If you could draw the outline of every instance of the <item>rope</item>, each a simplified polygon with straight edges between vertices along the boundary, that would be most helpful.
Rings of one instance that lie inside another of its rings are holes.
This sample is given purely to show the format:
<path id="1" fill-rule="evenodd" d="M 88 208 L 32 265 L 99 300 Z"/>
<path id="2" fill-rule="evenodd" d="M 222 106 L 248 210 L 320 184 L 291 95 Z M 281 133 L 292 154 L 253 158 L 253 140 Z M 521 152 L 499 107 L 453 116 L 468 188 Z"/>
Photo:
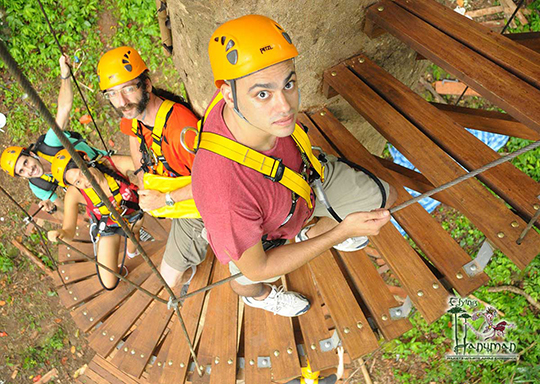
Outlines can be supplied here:
<path id="1" fill-rule="evenodd" d="M 540 208 L 531 219 L 528 223 L 526 227 L 521 234 L 517 241 L 516 241 L 518 245 L 521 245 L 522 242 L 527 233 L 530 231 L 534 224 L 538 219 L 540 216 Z"/>
<path id="2" fill-rule="evenodd" d="M 13 58 L 10 54 L 4 42 L 0 40 L 0 56 L 4 62 L 7 68 L 30 98 L 46 122 L 53 130 L 76 164 L 83 174 L 90 182 L 92 187 L 110 212 L 112 216 L 132 242 L 136 244 L 141 256 L 161 282 L 168 294 L 176 300 L 175 294 L 165 281 L 142 247 L 124 219 L 121 215 L 111 203 L 107 196 L 90 172 L 86 163 L 80 156 L 58 125 L 52 115 L 28 80 L 24 75 Z M 183 319 L 178 308 L 176 308 L 175 312 L 179 319 L 190 350 L 191 355 L 196 363 L 198 375 L 202 375 L 193 346 L 191 342 Z"/>
<path id="3" fill-rule="evenodd" d="M 524 153 L 534 149 L 540 147 L 540 141 L 537 141 L 512 153 L 500 158 L 477 169 L 455 179 L 421 195 L 407 201 L 397 206 L 390 208 L 390 213 L 394 213 L 425 198 L 449 188 L 461 182 L 471 178 L 485 171 L 510 160 Z"/>
<path id="4" fill-rule="evenodd" d="M 506 31 L 508 27 L 515 17 L 517 13 L 520 9 L 524 2 L 524 0 L 521 0 L 520 2 L 507 22 L 504 27 L 500 34 L 502 35 Z M 457 106 L 464 96 L 466 92 L 469 88 L 469 86 L 466 86 L 466 87 L 454 105 L 456 105 Z"/>
<path id="5" fill-rule="evenodd" d="M 29 223 L 32 222 L 34 226 L 38 229 L 40 240 L 41 243 L 46 252 L 47 256 L 51 261 L 65 289 L 67 290 L 66 285 L 62 278 L 61 274 L 59 270 L 58 265 L 50 252 L 50 249 L 46 246 L 44 234 L 41 229 L 39 225 L 34 221 L 34 216 L 40 211 L 42 207 L 39 209 L 37 211 L 34 215 L 30 215 L 20 204 L 16 202 L 10 194 L 0 185 L 0 190 L 16 205 L 20 208 L 26 217 L 24 221 Z"/>
<path id="6" fill-rule="evenodd" d="M 89 107 L 81 90 L 73 72 L 71 66 L 68 65 L 70 71 L 70 75 L 82 99 L 88 113 L 91 118 L 92 122 L 105 149 L 108 153 L 108 148 L 96 123 Z M 62 55 L 64 54 L 62 47 L 60 44 L 56 34 L 51 24 L 41 1 L 42 0 L 37 0 L 49 27 L 51 33 Z"/>

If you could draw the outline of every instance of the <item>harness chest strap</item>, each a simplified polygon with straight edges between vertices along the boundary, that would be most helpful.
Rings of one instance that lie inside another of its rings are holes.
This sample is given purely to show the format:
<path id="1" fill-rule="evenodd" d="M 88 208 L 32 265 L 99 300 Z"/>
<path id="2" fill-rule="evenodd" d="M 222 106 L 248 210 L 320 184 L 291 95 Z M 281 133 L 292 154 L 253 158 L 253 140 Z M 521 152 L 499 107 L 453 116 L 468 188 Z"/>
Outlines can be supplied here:
<path id="1" fill-rule="evenodd" d="M 173 101 L 164 99 L 160 106 L 157 113 L 153 130 L 152 131 L 152 141 L 151 150 L 155 155 L 158 161 L 155 171 L 162 176 L 165 172 L 165 169 L 170 172 L 174 172 L 170 168 L 164 156 L 163 156 L 161 147 L 163 132 L 166 122 L 167 116 L 174 105 Z M 139 123 L 137 119 L 132 119 L 132 131 L 140 142 L 145 139 L 139 133 L 138 129 L 139 127 Z"/>
<path id="2" fill-rule="evenodd" d="M 94 190 L 92 188 L 88 188 L 83 190 L 88 197 L 96 208 L 98 208 L 102 216 L 106 216 L 110 215 L 110 212 Z M 112 177 L 106 174 L 104 174 L 111 192 L 117 205 L 120 206 L 122 201 L 122 197 L 120 193 L 120 186 L 118 182 Z"/>
<path id="3" fill-rule="evenodd" d="M 314 207 L 311 202 L 311 188 L 307 181 L 298 173 L 285 166 L 279 159 L 272 158 L 230 139 L 214 133 L 208 132 L 201 132 L 198 149 L 205 149 L 220 155 L 265 175 L 265 176 L 273 181 L 281 184 L 303 198 L 307 203 L 310 209 Z M 323 179 L 324 173 L 323 166 L 313 154 L 311 148 L 311 144 L 307 135 L 301 127 L 296 125 L 292 136 L 300 152 L 306 156 L 311 164 L 315 172 Z M 210 112 L 223 97 L 220 92 L 212 102 L 205 113 L 204 119 L 206 119 Z M 203 120 L 199 127 L 199 131 L 204 122 Z"/>

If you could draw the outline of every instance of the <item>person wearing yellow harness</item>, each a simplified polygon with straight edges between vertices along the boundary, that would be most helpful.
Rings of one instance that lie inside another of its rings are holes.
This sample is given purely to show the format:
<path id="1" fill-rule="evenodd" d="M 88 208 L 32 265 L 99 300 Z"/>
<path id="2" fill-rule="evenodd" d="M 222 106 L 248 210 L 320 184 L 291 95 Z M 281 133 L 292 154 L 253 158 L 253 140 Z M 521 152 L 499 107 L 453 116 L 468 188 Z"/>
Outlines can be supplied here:
<path id="1" fill-rule="evenodd" d="M 332 159 L 324 165 L 313 155 L 308 137 L 302 127 L 296 124 L 300 100 L 294 59 L 298 53 L 289 36 L 277 22 L 261 15 L 248 15 L 225 23 L 214 32 L 209 43 L 209 56 L 217 92 L 201 123 L 192 179 L 194 200 L 207 229 L 207 237 L 219 262 L 228 263 L 231 274 L 242 272 L 243 276 L 231 282 L 232 289 L 243 298 L 244 304 L 285 316 L 299 316 L 309 309 L 309 301 L 301 294 L 284 290 L 270 284 L 284 275 L 297 269 L 333 246 L 345 251 L 359 249 L 367 243 L 366 236 L 375 235 L 390 218 L 389 212 L 381 207 L 387 207 L 395 201 L 395 191 L 385 182 L 368 176 Z M 318 204 L 309 183 L 322 181 L 322 189 L 343 221 L 339 223 L 333 219 L 323 204 Z M 306 222 L 313 216 L 321 217 L 316 226 L 301 230 Z M 282 244 L 298 235 L 297 244 Z"/>
<path id="2" fill-rule="evenodd" d="M 16 146 L 10 146 L 3 151 L 0 162 L 3 170 L 12 177 L 19 177 L 27 179 L 31 190 L 35 196 L 41 200 L 39 204 L 47 211 L 51 212 L 61 205 L 61 201 L 55 192 L 59 183 L 51 176 L 51 161 L 55 154 L 64 148 L 52 129 L 49 129 L 45 135 L 41 135 L 36 142 L 28 147 Z M 65 56 L 61 56 L 59 60 L 61 73 L 61 85 L 58 98 L 58 106 L 56 120 L 59 127 L 63 130 L 67 127 L 73 102 L 73 95 L 68 61 Z M 106 152 L 99 150 L 88 145 L 81 135 L 75 132 L 64 131 L 64 134 L 77 149 L 86 152 L 92 160 L 100 155 L 106 154 Z"/>
<path id="3" fill-rule="evenodd" d="M 64 203 L 64 217 L 61 229 L 48 231 L 48 237 L 51 242 L 60 239 L 70 241 L 75 237 L 79 204 L 86 206 L 86 211 L 92 223 L 90 231 L 97 261 L 118 273 L 123 266 L 122 274 L 127 274 L 127 269 L 124 265 L 125 257 L 132 258 L 138 255 L 135 244 L 128 240 L 126 235 L 92 187 L 90 182 L 76 165 L 67 150 L 63 149 L 57 153 L 52 162 L 52 174 L 59 181 L 60 185 L 67 187 Z M 127 177 L 127 172 L 134 170 L 131 160 L 128 156 L 105 156 L 96 161 L 90 161 L 85 153 L 81 151 L 79 153 L 88 163 L 92 175 L 108 197 L 110 201 L 119 211 L 127 222 L 132 224 L 133 231 L 137 237 L 142 223 L 142 213 L 138 204 L 137 186 L 132 185 Z M 119 282 L 118 278 L 101 268 L 97 268 L 98 278 L 103 287 L 108 290 L 114 290 Z M 126 237 L 126 245 L 124 253 L 119 256 L 121 241 L 121 236 Z"/>
<path id="4" fill-rule="evenodd" d="M 194 156 L 181 145 L 182 130 L 186 127 L 196 127 L 198 119 L 186 106 L 159 96 L 160 92 L 153 87 L 148 72 L 148 68 L 137 51 L 131 47 L 118 47 L 107 52 L 101 57 L 97 69 L 100 87 L 105 97 L 122 117 L 120 128 L 123 133 L 129 135 L 130 153 L 139 181 L 140 206 L 143 210 L 151 213 L 192 199 L 190 176 Z M 195 273 L 196 266 L 204 260 L 208 243 L 202 234 L 204 228 L 201 218 L 173 218 L 172 224 L 160 271 L 167 283 L 172 287 L 184 282 Z M 143 187 L 143 173 L 145 182 L 149 174 L 164 176 L 159 183 L 171 185 L 180 178 L 189 179 L 185 186 L 173 189 L 166 193 Z M 191 146 L 195 138 L 195 133 L 191 132 L 184 136 L 184 141 Z"/>

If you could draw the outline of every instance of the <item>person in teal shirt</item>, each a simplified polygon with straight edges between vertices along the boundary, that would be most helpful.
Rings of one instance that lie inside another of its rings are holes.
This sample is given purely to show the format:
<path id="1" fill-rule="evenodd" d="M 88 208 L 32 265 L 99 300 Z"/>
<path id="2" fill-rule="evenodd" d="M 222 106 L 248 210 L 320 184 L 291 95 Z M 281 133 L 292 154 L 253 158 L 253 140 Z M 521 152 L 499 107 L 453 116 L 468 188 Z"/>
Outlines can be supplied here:
<path id="1" fill-rule="evenodd" d="M 2 169 L 11 176 L 28 179 L 30 188 L 36 197 L 41 200 L 40 204 L 45 210 L 50 212 L 55 210 L 55 206 L 60 206 L 60 202 L 56 193 L 58 183 L 51 174 L 51 162 L 57 152 L 63 149 L 62 143 L 51 128 L 45 135 L 40 136 L 36 142 L 28 147 L 11 146 L 5 149 L 0 160 Z M 56 119 L 58 126 L 63 130 L 65 135 L 77 150 L 87 152 L 89 159 L 95 159 L 108 153 L 90 146 L 77 132 L 65 131 L 73 103 L 73 93 L 69 66 L 66 57 L 62 55 L 59 60 L 61 72 L 61 85 L 58 100 L 58 109 Z"/>

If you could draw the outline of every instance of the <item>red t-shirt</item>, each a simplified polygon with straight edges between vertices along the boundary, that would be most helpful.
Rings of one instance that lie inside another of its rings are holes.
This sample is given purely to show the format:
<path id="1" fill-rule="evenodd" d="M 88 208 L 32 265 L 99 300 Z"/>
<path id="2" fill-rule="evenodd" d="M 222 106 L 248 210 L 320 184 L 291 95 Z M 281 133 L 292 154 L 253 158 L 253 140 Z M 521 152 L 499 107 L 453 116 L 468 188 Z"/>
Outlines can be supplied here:
<path id="1" fill-rule="evenodd" d="M 218 260 L 223 263 L 239 259 L 244 252 L 259 242 L 263 235 L 268 234 L 268 240 L 293 238 L 301 229 L 306 220 L 311 216 L 312 211 L 303 199 L 299 197 L 294 214 L 284 226 L 280 227 L 289 213 L 292 205 L 292 192 L 284 186 L 265 178 L 262 174 L 214 153 L 202 149 L 197 152 L 193 166 L 192 189 L 195 202 L 207 230 L 209 242 Z M 275 146 L 270 150 L 261 153 L 282 159 L 284 164 L 293 170 L 300 172 L 303 166 L 299 151 L 291 137 L 277 139 Z M 206 120 L 202 130 L 219 134 L 228 138 L 234 139 L 223 118 L 224 101 L 222 100 L 214 108 Z M 312 203 L 316 203 L 312 192 Z"/>
<path id="2" fill-rule="evenodd" d="M 198 120 L 196 116 L 187 108 L 180 104 L 175 103 L 172 110 L 167 118 L 163 132 L 163 139 L 161 148 L 163 155 L 172 169 L 181 176 L 190 176 L 193 164 L 194 156 L 183 148 L 180 142 L 180 137 L 182 129 L 188 126 L 196 128 Z M 136 137 L 132 130 L 132 120 L 128 119 L 122 118 L 120 125 L 120 130 L 127 135 Z M 150 149 L 152 144 L 152 131 L 153 127 L 148 127 L 139 122 L 147 145 Z M 186 144 L 192 149 L 195 137 L 195 133 L 191 131 L 185 135 Z"/>

